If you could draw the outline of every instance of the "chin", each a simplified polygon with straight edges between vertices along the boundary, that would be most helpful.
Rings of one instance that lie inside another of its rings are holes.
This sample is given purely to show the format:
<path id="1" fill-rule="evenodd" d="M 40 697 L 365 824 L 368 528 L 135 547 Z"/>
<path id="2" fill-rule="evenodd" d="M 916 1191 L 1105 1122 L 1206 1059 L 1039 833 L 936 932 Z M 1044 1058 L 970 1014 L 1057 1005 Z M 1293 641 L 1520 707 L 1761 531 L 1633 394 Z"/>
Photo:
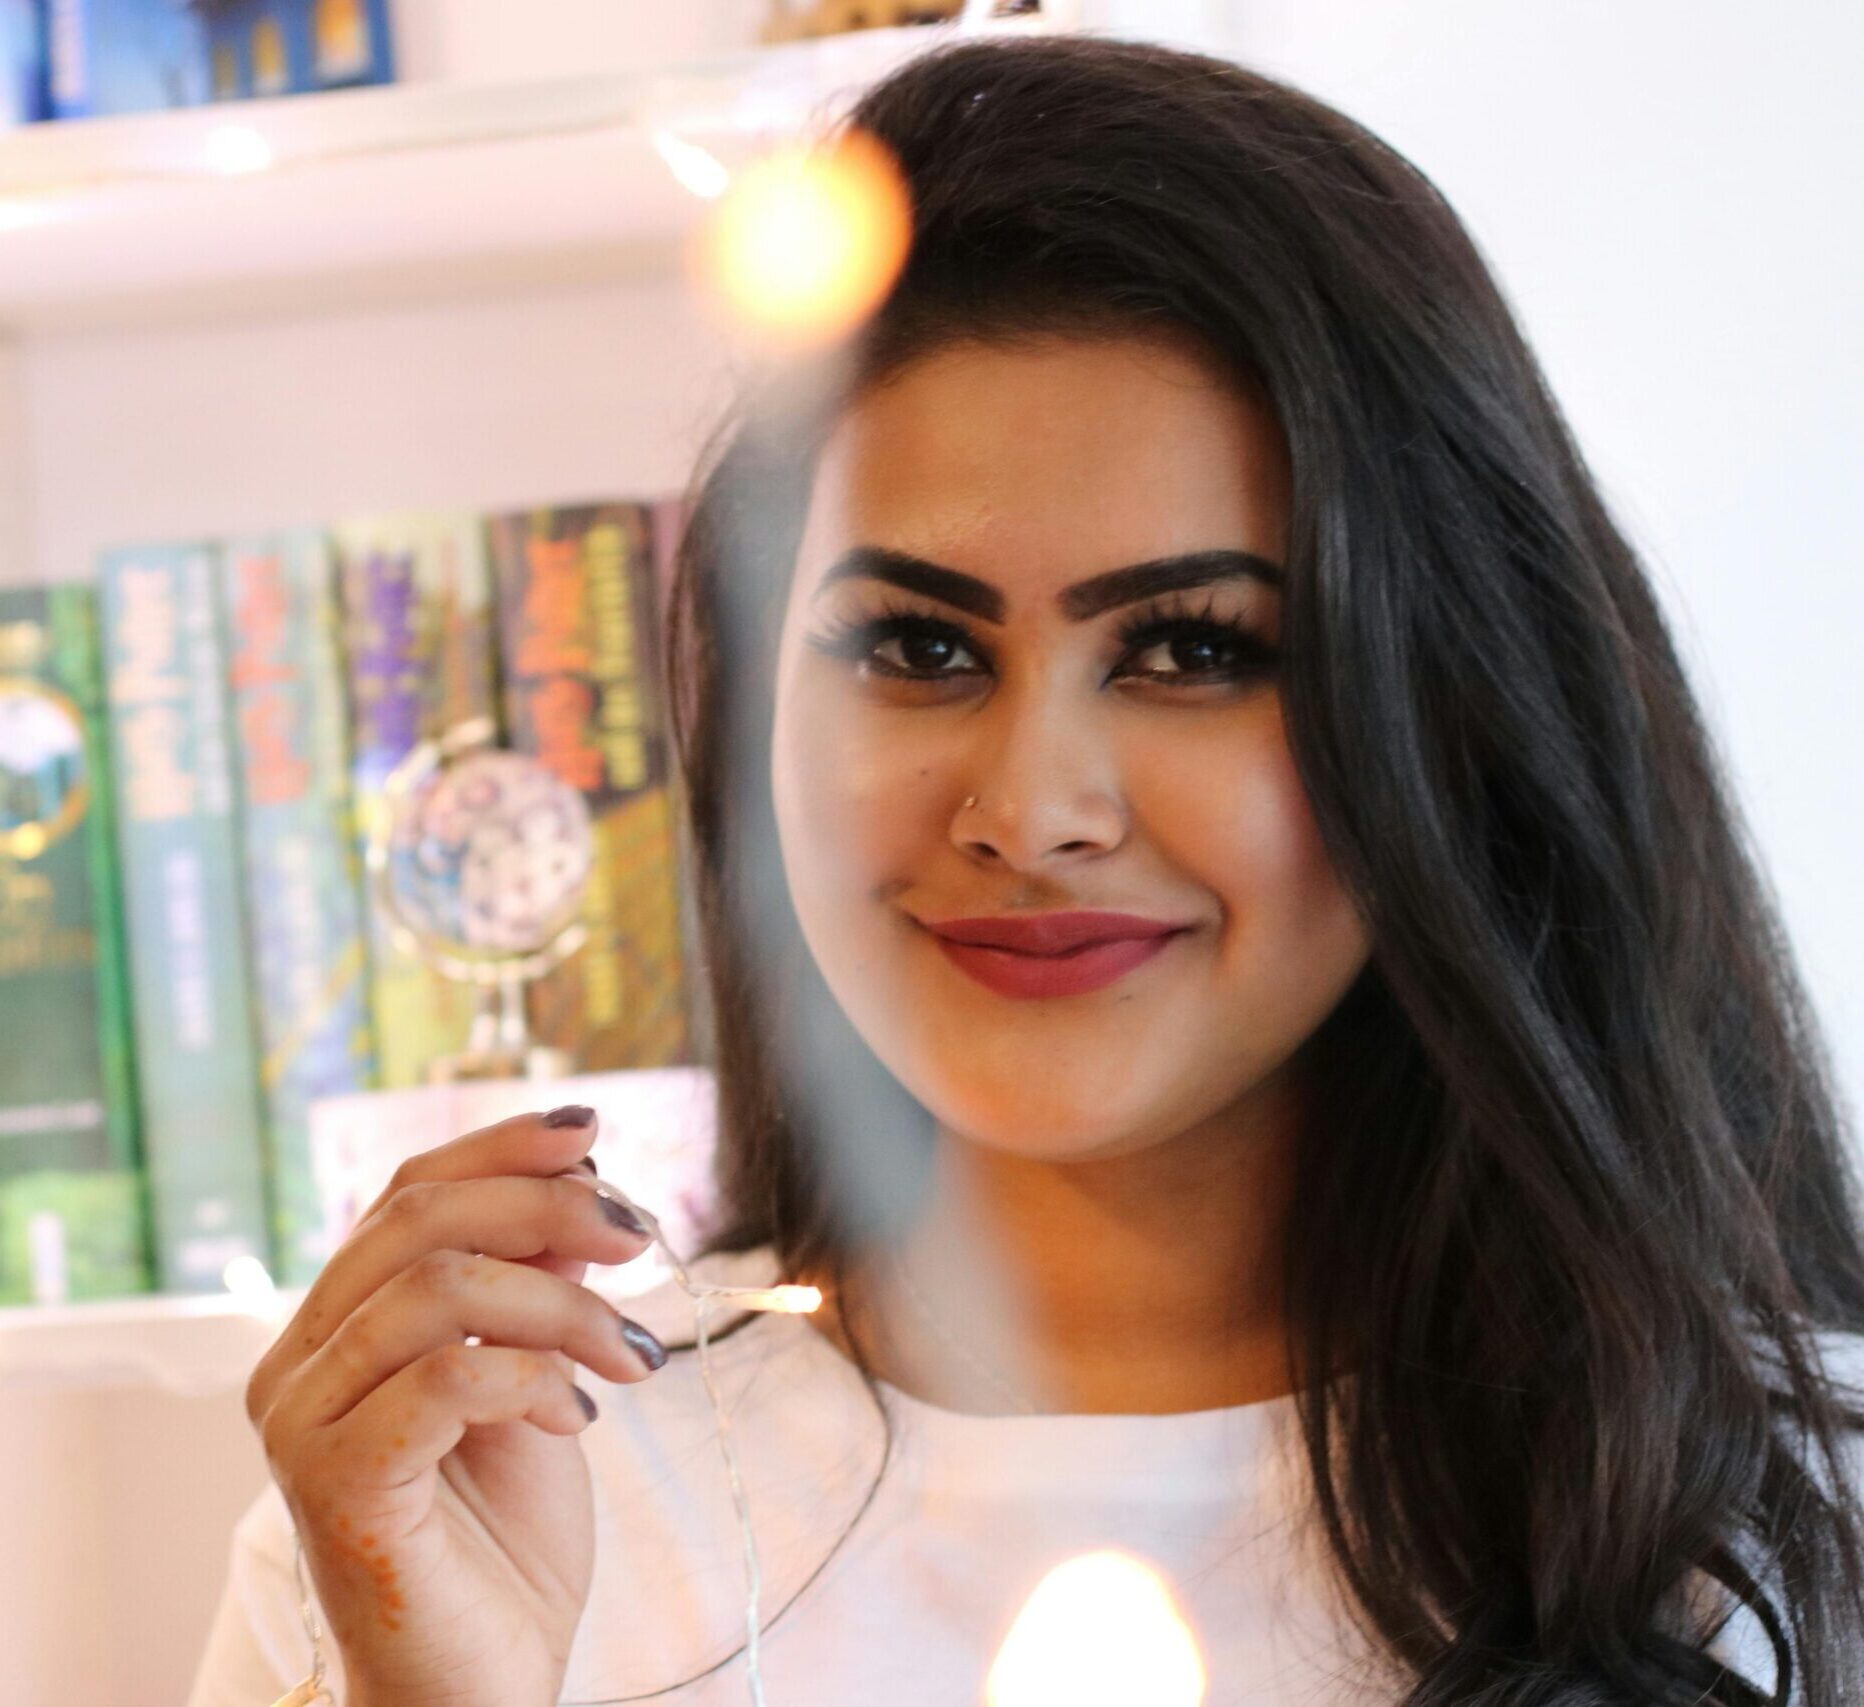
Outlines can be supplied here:
<path id="1" fill-rule="evenodd" d="M 1049 1102 L 1037 1100 L 1023 1091 L 1001 1100 L 960 1094 L 935 1095 L 927 1104 L 942 1127 L 956 1137 L 987 1150 L 1031 1160 L 1063 1162 L 1104 1158 L 1143 1150 L 1159 1140 L 1157 1135 L 1134 1121 L 1121 1119 L 1104 1107 L 1082 1107 L 1078 1099 Z"/>

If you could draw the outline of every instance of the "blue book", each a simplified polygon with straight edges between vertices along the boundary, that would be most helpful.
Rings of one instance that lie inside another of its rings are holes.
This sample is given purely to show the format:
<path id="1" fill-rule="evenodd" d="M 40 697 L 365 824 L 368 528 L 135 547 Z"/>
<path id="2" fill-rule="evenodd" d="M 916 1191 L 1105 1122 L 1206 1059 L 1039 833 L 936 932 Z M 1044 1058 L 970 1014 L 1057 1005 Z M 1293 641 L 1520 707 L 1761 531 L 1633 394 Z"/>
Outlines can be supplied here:
<path id="1" fill-rule="evenodd" d="M 197 105 L 205 100 L 208 92 L 206 34 L 203 20 L 188 0 L 48 0 L 48 66 L 51 116 L 64 120 Z"/>
<path id="2" fill-rule="evenodd" d="M 393 81 L 394 65 L 387 0 L 193 0 L 205 24 L 211 67 L 211 88 L 214 99 L 281 95 Z"/>
<path id="3" fill-rule="evenodd" d="M 361 887 L 351 807 L 348 717 L 335 560 L 324 534 L 302 532 L 229 544 L 222 560 L 223 611 L 228 642 L 251 951 L 263 1050 L 261 1080 L 267 1103 L 275 1278 L 284 1286 L 308 1285 L 329 1254 L 312 1168 L 309 1125 L 313 1100 L 368 1089 L 374 1072 Z"/>
<path id="4" fill-rule="evenodd" d="M 167 1291 L 216 1291 L 230 1260 L 270 1255 L 259 1078 L 242 895 L 242 867 L 226 700 L 227 678 L 211 548 L 195 544 L 107 552 L 101 564 L 103 646 L 143 1137 L 160 1282 Z"/>
<path id="5" fill-rule="evenodd" d="M 35 121 L 47 117 L 47 79 L 44 0 L 0 0 L 0 128 Z"/>

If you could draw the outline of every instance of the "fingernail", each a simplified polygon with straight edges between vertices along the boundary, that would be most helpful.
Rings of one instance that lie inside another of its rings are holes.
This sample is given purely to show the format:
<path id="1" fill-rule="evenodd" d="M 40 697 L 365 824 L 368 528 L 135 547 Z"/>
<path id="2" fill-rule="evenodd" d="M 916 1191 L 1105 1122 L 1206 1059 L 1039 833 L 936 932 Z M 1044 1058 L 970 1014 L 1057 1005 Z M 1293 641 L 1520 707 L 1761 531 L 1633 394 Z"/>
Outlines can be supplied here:
<path id="1" fill-rule="evenodd" d="M 656 1371 L 665 1365 L 668 1357 L 666 1349 L 652 1333 L 640 1324 L 622 1315 L 619 1319 L 621 1334 L 628 1346 L 640 1356 L 650 1369 Z"/>
<path id="2" fill-rule="evenodd" d="M 595 1119 L 595 1110 L 585 1105 L 565 1105 L 554 1109 L 543 1116 L 542 1123 L 545 1127 L 556 1129 L 589 1126 Z"/>
<path id="3" fill-rule="evenodd" d="M 608 1188 L 600 1186 L 594 1195 L 603 1214 L 613 1226 L 641 1236 L 650 1236 L 650 1230 L 646 1224 L 632 1208 L 609 1193 Z"/>
<path id="4" fill-rule="evenodd" d="M 598 1414 L 598 1409 L 595 1401 L 592 1396 L 578 1386 L 572 1386 L 575 1396 L 587 1419 L 591 1421 L 595 1420 Z"/>

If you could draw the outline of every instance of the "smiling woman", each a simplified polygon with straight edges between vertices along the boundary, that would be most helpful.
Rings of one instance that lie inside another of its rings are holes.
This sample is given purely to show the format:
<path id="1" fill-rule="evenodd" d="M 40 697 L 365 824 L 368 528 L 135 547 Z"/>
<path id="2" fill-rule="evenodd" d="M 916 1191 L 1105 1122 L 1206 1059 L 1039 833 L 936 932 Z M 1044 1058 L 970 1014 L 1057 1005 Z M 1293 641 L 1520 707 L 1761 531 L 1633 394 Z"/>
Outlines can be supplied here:
<path id="1" fill-rule="evenodd" d="M 1864 1669 L 1855 1436 L 1842 1382 L 1864 1315 L 1856 1189 L 1812 1022 L 1644 574 L 1595 491 L 1525 344 L 1457 219 L 1414 168 L 1336 112 L 1236 67 L 1126 45 L 1075 42 L 937 55 L 893 79 L 854 115 L 901 158 L 918 219 L 905 276 L 856 345 L 822 373 L 778 376 L 718 443 L 683 559 L 672 642 L 717 997 L 728 1249 L 772 1248 L 782 1271 L 821 1278 L 830 1303 L 811 1324 L 889 1393 L 964 1412 L 1299 1414 L 1313 1522 L 1367 1665 L 1332 1659 L 1325 1688 L 1274 1647 L 1250 1651 L 1265 1696 L 1429 1702 L 1758 1702 L 1762 1688 L 1828 1707 Z M 1272 1563 L 1220 1626 L 1249 1629 Z"/>
<path id="2" fill-rule="evenodd" d="M 712 1363 L 675 1354 L 586 1428 L 557 1366 L 510 1365 L 507 1409 L 446 1342 L 430 1389 L 353 1390 L 409 1353 L 415 1308 L 471 1294 L 495 1338 L 564 1351 L 617 1385 L 647 1377 L 565 1277 L 640 1249 L 617 1198 L 589 1207 L 574 1109 L 430 1152 L 363 1231 L 253 1394 L 362 1706 L 729 1699 L 919 1707 L 1146 1701 L 1429 1707 L 1845 1707 L 1864 1673 L 1864 1566 L 1850 1367 L 1864 1343 L 1858 1202 L 1813 1023 L 1643 572 L 1601 503 L 1520 335 L 1457 219 L 1413 167 L 1339 113 L 1235 65 L 1128 43 L 1066 38 L 935 51 L 869 93 L 852 120 L 897 158 L 916 210 L 913 246 L 894 292 L 846 349 L 753 386 L 703 468 L 675 582 L 668 652 L 698 865 L 718 1080 L 720 1220 L 702 1262 L 732 1278 L 819 1286 L 817 1314 L 734 1323 Z M 284 1506 L 254 1510 L 211 1678 L 296 1634 Z M 746 1456 L 727 1497 L 709 1471 L 714 1399 Z M 759 1538 L 747 1630 L 734 1500 L 745 1488 Z M 392 1551 L 395 1631 L 370 1596 Z M 371 1489 L 367 1538 L 345 1530 L 357 1485 Z M 664 1294 L 640 1313 L 678 1329 Z"/>
<path id="3" fill-rule="evenodd" d="M 1188 349 L 1130 338 L 1065 338 L 1003 348 L 958 344 L 926 357 L 848 407 L 822 451 L 780 641 L 773 736 L 773 793 L 789 889 L 813 960 L 867 1044 L 923 1107 L 965 1140 L 948 1148 L 969 1196 L 1008 1188 L 977 1176 L 997 1162 L 1130 1159 L 1084 1203 L 1080 1172 L 1048 1174 L 1057 1201 L 1042 1212 L 1044 1244 L 1106 1238 L 1099 1227 L 1065 1222 L 1118 1202 L 1130 1238 L 1181 1270 L 1208 1264 L 1204 1297 L 1224 1301 L 1232 1237 L 1172 1251 L 1164 1180 L 1198 1152 L 1247 1158 L 1250 1175 L 1293 1140 L 1281 1071 L 1365 966 L 1367 933 L 1329 866 L 1286 743 L 1276 673 L 1279 571 L 1287 527 L 1288 463 L 1274 421 Z M 1211 1358 L 1205 1311 L 1144 1321 L 1145 1345 L 1122 1345 L 1105 1285 L 1060 1272 L 1043 1287 L 1047 1312 L 1098 1325 L 1076 1370 L 1057 1370 L 1071 1408 L 1146 1410 L 1157 1400 L 1155 1365 L 1205 1372 L 1209 1403 L 1275 1391 L 1284 1371 L 1241 1372 Z M 1049 946 L 1040 939 L 1083 910 L 1130 916 Z M 1227 1190 L 1219 1215 L 1240 1235 L 1252 1213 Z M 983 918 L 995 928 L 995 947 L 949 922 Z M 1151 1265 L 1134 1250 L 1120 1284 Z"/>

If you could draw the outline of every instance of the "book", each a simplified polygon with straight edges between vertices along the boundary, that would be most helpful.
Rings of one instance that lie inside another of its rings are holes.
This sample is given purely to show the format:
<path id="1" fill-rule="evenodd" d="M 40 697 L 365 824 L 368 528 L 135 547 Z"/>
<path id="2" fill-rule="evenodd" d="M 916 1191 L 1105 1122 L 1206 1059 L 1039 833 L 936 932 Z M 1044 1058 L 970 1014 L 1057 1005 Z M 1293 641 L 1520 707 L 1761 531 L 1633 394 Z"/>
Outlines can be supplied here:
<path id="1" fill-rule="evenodd" d="M 186 0 L 49 0 L 47 19 L 47 61 L 51 116 L 64 120 L 196 105 L 207 97 L 206 37 L 201 18 Z"/>
<path id="2" fill-rule="evenodd" d="M 669 758 L 669 774 L 672 813 L 676 834 L 676 865 L 680 874 L 679 893 L 681 952 L 686 974 L 686 1003 L 689 1029 L 688 1058 L 705 1063 L 715 1059 L 714 1015 L 698 970 L 705 962 L 702 927 L 697 904 L 697 887 L 691 876 L 698 867 L 692 842 L 688 801 L 680 767 Z M 686 497 L 666 497 L 650 503 L 650 530 L 659 610 L 664 614 L 671 604 L 678 550 L 694 507 Z"/>
<path id="3" fill-rule="evenodd" d="M 207 545 L 171 544 L 107 552 L 100 565 L 103 646 L 142 1129 L 160 1282 L 166 1291 L 216 1291 L 231 1260 L 269 1255 L 262 1110 L 242 893 L 241 857 L 228 724 L 226 662 L 216 597 L 214 552 Z"/>
<path id="4" fill-rule="evenodd" d="M 281 95 L 393 81 L 394 58 L 387 0 L 192 0 L 204 23 L 212 97 L 218 99 Z"/>
<path id="5" fill-rule="evenodd" d="M 352 775 L 359 834 L 364 842 L 384 825 L 384 788 L 396 767 L 419 745 L 470 721 L 496 717 L 492 591 L 481 525 L 469 514 L 409 513 L 351 522 L 336 529 L 353 725 Z M 388 912 L 372 884 L 365 890 L 378 1084 L 393 1088 L 425 1083 L 436 1060 L 465 1049 L 473 1008 L 472 992 L 398 947 Z"/>
<path id="6" fill-rule="evenodd" d="M 361 885 L 351 806 L 348 715 L 334 557 L 325 535 L 309 531 L 230 543 L 222 559 L 223 617 L 228 640 L 253 986 L 257 995 L 275 1279 L 287 1287 L 309 1284 L 330 1253 L 314 1182 L 309 1145 L 309 1111 L 315 1099 L 362 1091 L 372 1083 L 374 1068 Z"/>
<path id="7" fill-rule="evenodd" d="M 0 1008 L 7 1016 L 0 1062 L 0 1303 L 57 1303 L 147 1290 L 150 1279 L 146 1207 L 139 1159 L 94 593 L 88 587 L 0 589 Z"/>
<path id="8" fill-rule="evenodd" d="M 583 1072 L 684 1063 L 689 1051 L 678 861 L 658 648 L 659 612 L 649 514 L 640 504 L 613 503 L 508 514 L 489 519 L 488 536 L 498 587 L 502 671 L 509 745 L 536 757 L 583 795 L 590 809 L 597 849 L 583 911 L 588 944 L 530 989 L 532 1029 L 540 1042 L 567 1051 Z"/>
<path id="9" fill-rule="evenodd" d="M 48 91 L 43 0 L 0 0 L 0 128 L 37 121 L 48 116 Z"/>

